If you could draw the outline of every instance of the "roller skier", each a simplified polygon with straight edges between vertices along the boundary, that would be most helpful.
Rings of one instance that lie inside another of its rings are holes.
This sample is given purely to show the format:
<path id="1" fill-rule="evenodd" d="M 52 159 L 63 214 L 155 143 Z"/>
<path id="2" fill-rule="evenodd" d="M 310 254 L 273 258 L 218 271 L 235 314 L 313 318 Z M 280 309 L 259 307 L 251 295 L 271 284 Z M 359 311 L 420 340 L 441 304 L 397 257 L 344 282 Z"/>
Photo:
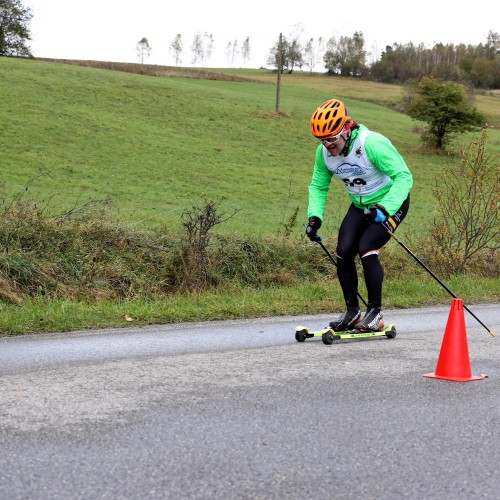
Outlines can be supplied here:
<path id="1" fill-rule="evenodd" d="M 384 327 L 382 308 L 383 269 L 379 260 L 379 252 L 391 237 L 388 231 L 395 231 L 408 213 L 413 177 L 403 158 L 388 138 L 352 120 L 344 102 L 334 98 L 326 101 L 315 110 L 310 120 L 310 129 L 313 136 L 320 140 L 316 150 L 314 169 L 309 187 L 308 221 L 306 227 L 306 234 L 313 242 L 319 238 L 318 232 L 324 220 L 324 209 L 332 178 L 337 177 L 344 185 L 351 202 L 339 228 L 336 252 L 337 258 L 337 272 L 346 306 L 345 312 L 330 322 L 329 327 L 336 332 L 366 333 L 383 331 Z M 355 262 L 356 254 L 360 257 L 368 295 L 367 310 L 362 314 L 358 297 L 358 277 Z"/>

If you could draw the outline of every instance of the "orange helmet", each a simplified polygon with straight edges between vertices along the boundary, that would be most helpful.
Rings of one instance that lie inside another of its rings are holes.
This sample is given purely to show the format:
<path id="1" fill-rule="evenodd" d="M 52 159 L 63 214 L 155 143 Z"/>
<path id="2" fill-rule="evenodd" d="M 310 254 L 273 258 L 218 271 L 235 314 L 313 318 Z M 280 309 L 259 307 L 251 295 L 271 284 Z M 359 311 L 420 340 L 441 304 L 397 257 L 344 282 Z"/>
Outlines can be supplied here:
<path id="1" fill-rule="evenodd" d="M 329 99 L 318 107 L 313 114 L 310 121 L 310 130 L 315 137 L 320 139 L 336 135 L 342 132 L 346 123 L 351 119 L 348 111 L 343 102 L 337 99 Z"/>

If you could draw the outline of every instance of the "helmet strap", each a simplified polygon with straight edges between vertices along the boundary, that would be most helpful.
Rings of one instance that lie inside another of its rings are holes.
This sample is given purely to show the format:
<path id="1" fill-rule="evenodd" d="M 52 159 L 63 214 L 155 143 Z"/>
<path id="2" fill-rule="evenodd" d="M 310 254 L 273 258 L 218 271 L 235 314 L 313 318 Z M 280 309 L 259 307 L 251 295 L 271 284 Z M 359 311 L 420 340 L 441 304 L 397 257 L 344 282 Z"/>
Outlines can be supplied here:
<path id="1" fill-rule="evenodd" d="M 346 156 L 347 156 L 349 147 L 351 141 L 352 129 L 349 123 L 344 128 L 342 136 L 344 137 L 345 143 L 344 147 L 340 153 L 341 155 Z"/>
<path id="2" fill-rule="evenodd" d="M 347 156 L 348 151 L 351 140 L 351 139 L 350 135 L 346 140 L 345 138 L 345 143 L 344 147 L 340 153 L 341 155 L 346 156 Z"/>

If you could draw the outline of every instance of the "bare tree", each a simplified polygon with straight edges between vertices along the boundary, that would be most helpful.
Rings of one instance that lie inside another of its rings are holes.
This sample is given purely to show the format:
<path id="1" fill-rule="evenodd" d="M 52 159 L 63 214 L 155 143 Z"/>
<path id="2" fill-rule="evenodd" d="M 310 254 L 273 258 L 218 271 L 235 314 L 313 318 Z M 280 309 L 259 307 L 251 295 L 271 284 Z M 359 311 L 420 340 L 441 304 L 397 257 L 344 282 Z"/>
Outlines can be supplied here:
<path id="1" fill-rule="evenodd" d="M 369 55 L 371 59 L 371 65 L 375 64 L 379 58 L 379 50 L 377 42 L 375 42 L 377 41 L 373 42 L 370 48 L 371 48 L 371 53 L 370 51 Z"/>
<path id="2" fill-rule="evenodd" d="M 229 67 L 231 65 L 232 53 L 232 46 L 233 46 L 232 42 L 228 42 L 227 46 L 226 47 L 226 56 Z"/>
<path id="3" fill-rule="evenodd" d="M 201 35 L 197 33 L 194 38 L 191 47 L 192 56 L 193 56 L 191 61 L 194 66 L 196 66 L 198 62 L 199 61 L 203 61 L 203 43 Z"/>
<path id="4" fill-rule="evenodd" d="M 239 52 L 238 43 L 235 39 L 232 45 L 231 58 L 231 66 L 234 66 L 235 61 L 237 56 Z"/>
<path id="5" fill-rule="evenodd" d="M 204 197 L 203 203 L 194 205 L 181 215 L 182 222 L 187 234 L 182 240 L 179 280 L 179 285 L 182 289 L 193 290 L 201 290 L 216 283 L 216 270 L 220 267 L 221 257 L 221 250 L 215 252 L 211 251 L 212 243 L 212 229 L 217 225 L 224 223 L 238 213 L 239 209 L 234 210 L 228 215 L 220 209 L 222 201 L 215 201 Z"/>
<path id="6" fill-rule="evenodd" d="M 214 44 L 214 40 L 212 34 L 209 34 L 205 32 L 203 39 L 203 52 L 202 65 L 205 66 L 206 61 L 209 59 L 212 53 Z"/>
<path id="7" fill-rule="evenodd" d="M 144 64 L 144 58 L 150 56 L 150 53 L 152 49 L 149 45 L 147 38 L 143 37 L 137 44 L 136 48 L 137 50 L 137 54 L 141 64 Z"/>
<path id="8" fill-rule="evenodd" d="M 177 66 L 182 63 L 181 54 L 183 50 L 183 47 L 181 34 L 177 34 L 175 38 L 173 40 L 170 45 L 170 49 L 174 56 L 175 64 Z"/>
<path id="9" fill-rule="evenodd" d="M 315 44 L 313 37 L 308 41 L 304 48 L 304 54 L 305 64 L 309 69 L 311 73 L 312 73 L 316 65 L 320 62 L 322 57 L 325 50 L 325 44 L 322 37 L 319 37 Z"/>
<path id="10" fill-rule="evenodd" d="M 305 63 L 308 68 L 309 68 L 311 74 L 316 64 L 316 58 L 314 50 L 314 39 L 310 38 L 308 42 L 306 44 L 304 48 Z"/>
<path id="11" fill-rule="evenodd" d="M 249 36 L 247 36 L 244 40 L 242 45 L 241 52 L 242 57 L 244 65 L 250 58 L 250 43 Z"/>
<path id="12" fill-rule="evenodd" d="M 193 53 L 192 63 L 194 66 L 198 62 L 200 62 L 201 66 L 204 66 L 206 61 L 209 59 L 212 53 L 214 42 L 213 35 L 206 33 L 202 36 L 198 33 L 196 34 L 191 47 L 192 55 Z"/>

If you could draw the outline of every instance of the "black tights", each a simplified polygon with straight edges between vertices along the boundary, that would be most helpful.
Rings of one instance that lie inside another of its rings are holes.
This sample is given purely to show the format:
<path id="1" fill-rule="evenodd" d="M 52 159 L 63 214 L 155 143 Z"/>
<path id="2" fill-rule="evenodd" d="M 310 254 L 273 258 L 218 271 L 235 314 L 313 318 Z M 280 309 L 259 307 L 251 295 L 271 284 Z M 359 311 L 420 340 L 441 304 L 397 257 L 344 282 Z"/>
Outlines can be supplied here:
<path id="1" fill-rule="evenodd" d="M 368 294 L 368 307 L 382 307 L 382 286 L 384 274 L 378 255 L 379 251 L 391 238 L 385 227 L 380 224 L 365 220 L 364 211 L 351 204 L 346 215 L 343 220 L 339 230 L 337 250 L 337 272 L 347 307 L 355 307 L 360 305 L 357 294 L 358 288 L 358 278 L 355 261 L 356 254 L 360 255 Z M 409 195 L 396 214 L 392 217 L 397 226 L 405 217 L 409 208 Z"/>

